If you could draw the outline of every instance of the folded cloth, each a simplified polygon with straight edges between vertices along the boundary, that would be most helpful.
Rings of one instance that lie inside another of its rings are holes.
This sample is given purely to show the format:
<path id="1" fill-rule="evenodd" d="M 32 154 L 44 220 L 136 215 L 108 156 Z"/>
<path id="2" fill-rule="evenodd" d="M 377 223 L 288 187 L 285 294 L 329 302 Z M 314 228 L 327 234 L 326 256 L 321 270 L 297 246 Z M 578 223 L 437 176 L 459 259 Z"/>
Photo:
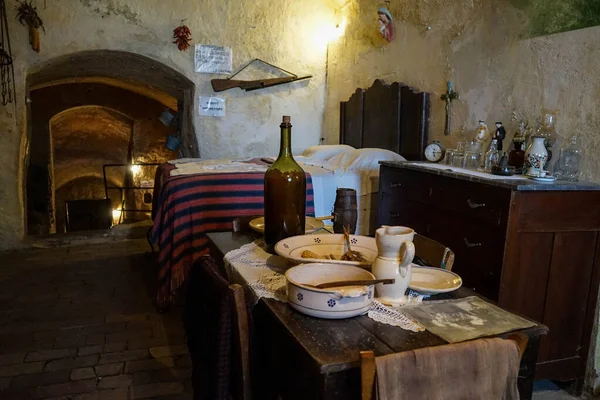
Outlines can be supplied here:
<path id="1" fill-rule="evenodd" d="M 378 398 L 382 400 L 418 399 L 443 400 L 519 400 L 517 382 L 520 360 L 518 348 L 514 341 L 495 338 L 493 339 L 480 339 L 463 343 L 432 347 L 388 355 L 376 358 Z"/>

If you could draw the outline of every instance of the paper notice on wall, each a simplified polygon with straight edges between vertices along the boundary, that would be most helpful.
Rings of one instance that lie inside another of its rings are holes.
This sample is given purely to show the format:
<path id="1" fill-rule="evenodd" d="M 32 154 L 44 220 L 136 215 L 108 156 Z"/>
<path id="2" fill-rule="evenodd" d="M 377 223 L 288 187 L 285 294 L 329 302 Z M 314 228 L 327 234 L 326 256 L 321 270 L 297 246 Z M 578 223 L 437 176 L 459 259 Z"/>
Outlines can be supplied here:
<path id="1" fill-rule="evenodd" d="M 231 47 L 198 44 L 195 48 L 195 72 L 208 73 L 227 74 L 231 73 L 232 67 L 232 51 Z"/>
<path id="2" fill-rule="evenodd" d="M 212 96 L 200 96 L 199 107 L 199 114 L 202 116 L 210 116 L 223 117 L 226 115 L 226 111 L 225 107 L 226 99 L 218 97 Z"/>

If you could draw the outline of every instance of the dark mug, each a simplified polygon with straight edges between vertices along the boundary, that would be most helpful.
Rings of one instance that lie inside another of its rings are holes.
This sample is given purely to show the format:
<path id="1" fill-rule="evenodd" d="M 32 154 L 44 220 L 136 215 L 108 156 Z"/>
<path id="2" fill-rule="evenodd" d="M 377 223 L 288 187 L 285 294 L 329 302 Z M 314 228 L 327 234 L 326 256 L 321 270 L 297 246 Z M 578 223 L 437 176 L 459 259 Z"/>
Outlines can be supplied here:
<path id="1" fill-rule="evenodd" d="M 333 229 L 335 233 L 344 233 L 344 227 L 349 228 L 349 233 L 354 234 L 356 230 L 358 213 L 357 212 L 357 194 L 355 189 L 339 188 L 336 192 L 336 197 L 333 214 L 334 218 L 333 223 Z"/>

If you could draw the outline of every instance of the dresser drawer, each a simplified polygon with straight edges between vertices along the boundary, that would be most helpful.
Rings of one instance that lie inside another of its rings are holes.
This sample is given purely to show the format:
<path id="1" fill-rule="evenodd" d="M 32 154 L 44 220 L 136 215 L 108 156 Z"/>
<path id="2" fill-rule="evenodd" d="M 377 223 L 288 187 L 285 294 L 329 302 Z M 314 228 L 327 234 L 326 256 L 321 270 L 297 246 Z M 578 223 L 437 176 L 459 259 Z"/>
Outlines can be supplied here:
<path id="1" fill-rule="evenodd" d="M 399 225 L 411 227 L 418 233 L 435 240 L 450 248 L 455 254 L 455 261 L 453 270 L 462 277 L 465 286 L 493 300 L 498 300 L 505 241 L 505 227 L 490 227 L 475 220 L 467 219 L 459 215 L 425 204 L 409 200 L 394 201 L 394 212 L 384 223 L 390 225 Z"/>
<path id="2" fill-rule="evenodd" d="M 429 237 L 442 243 L 451 249 L 455 254 L 455 261 L 453 270 L 463 278 L 463 285 L 495 301 L 499 299 L 499 293 L 504 253 L 505 231 L 502 227 L 491 229 L 479 223 L 456 216 L 448 214 L 440 218 L 440 223 L 434 223 L 430 222 L 431 226 Z"/>
<path id="3" fill-rule="evenodd" d="M 398 208 L 393 201 L 387 203 L 384 199 L 388 197 L 394 200 L 410 200 L 433 206 L 454 213 L 483 222 L 491 226 L 498 226 L 506 223 L 509 209 L 511 192 L 507 189 L 476 183 L 415 171 L 382 166 L 380 177 L 380 194 L 381 204 L 389 204 L 390 208 L 382 210 L 382 217 L 385 218 L 386 211 L 391 216 L 398 213 Z"/>

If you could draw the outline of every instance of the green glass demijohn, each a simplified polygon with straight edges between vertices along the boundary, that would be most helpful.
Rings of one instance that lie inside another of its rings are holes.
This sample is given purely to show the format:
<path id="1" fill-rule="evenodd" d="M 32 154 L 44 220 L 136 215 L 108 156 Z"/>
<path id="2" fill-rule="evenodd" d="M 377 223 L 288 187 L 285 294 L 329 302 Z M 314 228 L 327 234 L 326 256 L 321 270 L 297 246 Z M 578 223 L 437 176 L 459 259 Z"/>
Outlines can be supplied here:
<path id="1" fill-rule="evenodd" d="M 264 185 L 264 206 L 265 224 L 264 231 L 267 250 L 272 253 L 277 242 L 288 237 L 305 234 L 306 196 L 306 174 L 293 157 L 291 147 L 291 120 L 289 116 L 283 116 L 283 121 L 280 126 L 281 132 L 280 151 L 278 157 L 265 174 Z"/>

